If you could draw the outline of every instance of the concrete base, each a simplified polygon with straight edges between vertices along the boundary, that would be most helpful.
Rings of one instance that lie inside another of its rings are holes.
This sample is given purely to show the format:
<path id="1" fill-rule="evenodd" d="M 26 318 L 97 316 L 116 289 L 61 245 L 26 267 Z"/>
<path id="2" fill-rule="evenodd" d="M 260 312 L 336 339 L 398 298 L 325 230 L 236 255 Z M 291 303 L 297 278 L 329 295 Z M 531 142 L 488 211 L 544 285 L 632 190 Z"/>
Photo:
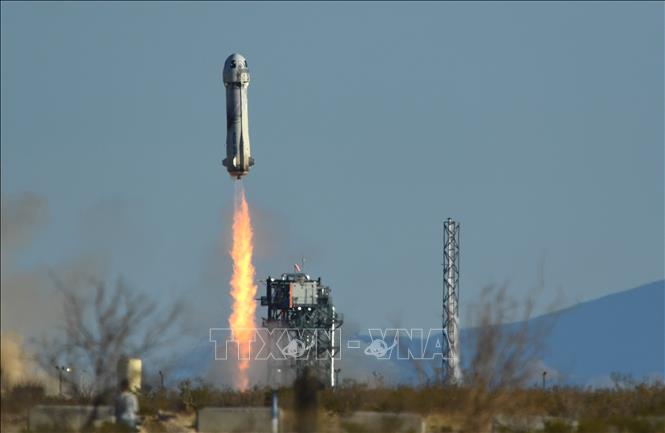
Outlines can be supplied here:
<path id="1" fill-rule="evenodd" d="M 425 424 L 423 418 L 416 414 L 400 413 L 368 412 L 360 411 L 351 414 L 340 420 L 340 426 L 343 432 L 356 432 L 360 431 L 364 432 L 421 433 L 425 433 Z"/>
<path id="2" fill-rule="evenodd" d="M 271 409 L 259 407 L 233 408 L 221 408 L 209 407 L 198 410 L 197 417 L 197 431 L 203 433 L 271 433 L 272 429 L 271 418 Z"/>
<path id="3" fill-rule="evenodd" d="M 425 433 L 425 421 L 420 415 L 404 413 L 356 412 L 340 417 L 334 415 L 330 416 L 320 412 L 316 432 L 321 433 L 354 433 L 358 432 L 395 433 Z M 254 407 L 242 408 L 218 408 L 210 407 L 199 410 L 197 417 L 197 431 L 203 433 L 268 433 L 272 432 L 271 417 L 271 412 L 269 408 Z M 282 412 L 284 418 L 279 420 L 280 431 L 287 432 L 297 431 L 298 414 L 290 412 Z"/>
<path id="4" fill-rule="evenodd" d="M 56 431 L 72 431 L 76 432 L 80 431 L 87 426 L 98 426 L 105 422 L 115 423 L 114 408 L 110 406 L 76 406 L 54 405 L 39 405 L 34 407 L 29 411 L 28 424 L 28 430 L 32 432 L 37 432 L 41 430 Z"/>

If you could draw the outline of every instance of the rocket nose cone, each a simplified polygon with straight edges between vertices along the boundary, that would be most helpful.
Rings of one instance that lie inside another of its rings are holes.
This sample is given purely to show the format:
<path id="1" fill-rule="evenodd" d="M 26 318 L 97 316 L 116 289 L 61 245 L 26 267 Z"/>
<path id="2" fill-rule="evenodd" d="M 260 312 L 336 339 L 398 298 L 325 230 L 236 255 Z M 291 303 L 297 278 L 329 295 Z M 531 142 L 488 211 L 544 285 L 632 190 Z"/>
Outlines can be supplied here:
<path id="1" fill-rule="evenodd" d="M 225 68 L 231 65 L 234 61 L 238 63 L 243 64 L 247 61 L 246 60 L 244 56 L 238 53 L 234 53 L 227 57 L 225 61 Z"/>
<path id="2" fill-rule="evenodd" d="M 245 57 L 238 53 L 234 53 L 229 56 L 225 61 L 222 73 L 224 82 L 229 83 L 243 81 L 248 80 L 248 66 Z M 245 74 L 244 78 L 239 75 L 243 71 Z"/>

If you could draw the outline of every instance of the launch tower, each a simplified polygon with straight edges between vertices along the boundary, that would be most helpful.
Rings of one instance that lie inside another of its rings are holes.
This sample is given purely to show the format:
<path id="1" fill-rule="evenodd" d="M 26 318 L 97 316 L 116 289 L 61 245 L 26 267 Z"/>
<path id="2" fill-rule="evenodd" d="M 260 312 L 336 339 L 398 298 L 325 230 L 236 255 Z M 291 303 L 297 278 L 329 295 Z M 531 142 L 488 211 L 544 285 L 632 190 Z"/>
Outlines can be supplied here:
<path id="1" fill-rule="evenodd" d="M 459 242 L 460 224 L 449 217 L 444 223 L 443 247 L 443 326 L 443 378 L 446 383 L 454 384 L 461 382 L 461 372 L 459 364 L 460 356 L 459 329 Z"/>
<path id="2" fill-rule="evenodd" d="M 335 310 L 330 293 L 332 289 L 322 284 L 321 278 L 314 280 L 308 275 L 302 272 L 282 274 L 280 279 L 270 278 L 266 279 L 266 295 L 261 297 L 261 305 L 268 307 L 267 317 L 263 318 L 263 327 L 275 332 L 271 334 L 272 344 L 277 344 L 283 356 L 282 359 L 270 360 L 268 367 L 268 383 L 274 386 L 287 385 L 307 368 L 323 383 L 332 386 L 336 385 L 335 360 L 339 352 L 339 328 L 342 324 L 342 318 Z"/>

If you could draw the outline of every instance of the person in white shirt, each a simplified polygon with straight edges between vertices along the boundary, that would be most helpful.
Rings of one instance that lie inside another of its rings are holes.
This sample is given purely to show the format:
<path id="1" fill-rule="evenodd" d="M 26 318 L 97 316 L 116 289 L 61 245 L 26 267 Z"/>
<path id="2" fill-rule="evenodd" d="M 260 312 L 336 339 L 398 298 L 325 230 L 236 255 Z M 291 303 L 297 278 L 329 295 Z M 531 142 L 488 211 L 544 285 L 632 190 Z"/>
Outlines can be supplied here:
<path id="1" fill-rule="evenodd" d="M 121 383 L 120 390 L 121 392 L 116 399 L 115 409 L 116 415 L 116 423 L 126 426 L 133 431 L 137 431 L 139 406 L 137 397 L 130 389 L 128 380 L 124 379 Z"/>

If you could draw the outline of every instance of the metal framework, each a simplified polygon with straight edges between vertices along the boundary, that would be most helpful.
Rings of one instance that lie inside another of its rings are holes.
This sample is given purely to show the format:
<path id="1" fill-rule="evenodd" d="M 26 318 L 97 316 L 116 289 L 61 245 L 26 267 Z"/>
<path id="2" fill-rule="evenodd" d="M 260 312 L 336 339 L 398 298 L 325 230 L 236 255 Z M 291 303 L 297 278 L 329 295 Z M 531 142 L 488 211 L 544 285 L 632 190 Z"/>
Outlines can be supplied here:
<path id="1" fill-rule="evenodd" d="M 263 326 L 270 330 L 281 329 L 280 333 L 272 338 L 280 338 L 279 349 L 284 355 L 286 359 L 270 360 L 268 367 L 268 383 L 275 387 L 288 384 L 307 368 L 323 383 L 334 387 L 336 382 L 335 359 L 340 349 L 336 342 L 335 335 L 342 323 L 342 317 L 335 311 L 330 294 L 331 289 L 321 283 L 321 278 L 314 280 L 303 272 L 282 274 L 280 279 L 270 278 L 266 279 L 266 295 L 261 297 L 261 305 L 268 307 L 267 317 L 263 318 Z M 271 345 L 276 345 L 277 341 L 271 341 Z"/>
<path id="2" fill-rule="evenodd" d="M 459 330 L 459 242 L 460 224 L 449 217 L 443 224 L 444 231 L 443 238 L 443 309 L 442 322 L 443 336 L 443 378 L 445 382 L 453 384 L 461 382 L 461 370 L 459 365 L 460 355 Z"/>

